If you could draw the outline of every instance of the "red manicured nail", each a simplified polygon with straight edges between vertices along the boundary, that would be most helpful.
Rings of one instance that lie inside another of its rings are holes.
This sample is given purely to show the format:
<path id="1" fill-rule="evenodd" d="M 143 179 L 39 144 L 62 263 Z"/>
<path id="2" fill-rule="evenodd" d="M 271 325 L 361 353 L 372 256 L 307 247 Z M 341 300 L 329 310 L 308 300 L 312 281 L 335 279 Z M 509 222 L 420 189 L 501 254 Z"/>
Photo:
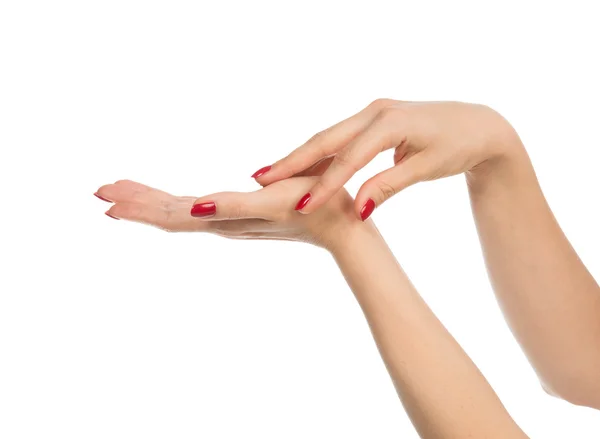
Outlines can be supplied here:
<path id="1" fill-rule="evenodd" d="M 120 219 L 116 217 L 111 215 L 108 211 L 104 213 L 106 214 L 106 215 L 114 219 L 118 220 Z"/>
<path id="2" fill-rule="evenodd" d="M 367 201 L 361 209 L 360 212 L 360 216 L 362 220 L 363 221 L 364 221 L 371 215 L 375 208 L 375 203 L 372 199 L 368 199 Z"/>
<path id="3" fill-rule="evenodd" d="M 207 217 L 215 215 L 216 211 L 216 206 L 214 202 L 207 202 L 194 205 L 191 210 L 191 216 L 196 217 Z"/>
<path id="4" fill-rule="evenodd" d="M 271 165 L 267 166 L 266 166 L 258 170 L 253 174 L 252 174 L 251 178 L 255 178 L 254 179 L 258 178 L 268 172 L 272 167 Z"/>
<path id="5" fill-rule="evenodd" d="M 307 193 L 300 199 L 295 208 L 296 211 L 298 211 L 302 209 L 307 205 L 311 198 L 311 194 L 309 193 Z"/>
<path id="6" fill-rule="evenodd" d="M 97 193 L 92 194 L 101 200 L 102 200 L 106 202 L 113 202 L 109 200 L 105 198 L 104 198 Z"/>

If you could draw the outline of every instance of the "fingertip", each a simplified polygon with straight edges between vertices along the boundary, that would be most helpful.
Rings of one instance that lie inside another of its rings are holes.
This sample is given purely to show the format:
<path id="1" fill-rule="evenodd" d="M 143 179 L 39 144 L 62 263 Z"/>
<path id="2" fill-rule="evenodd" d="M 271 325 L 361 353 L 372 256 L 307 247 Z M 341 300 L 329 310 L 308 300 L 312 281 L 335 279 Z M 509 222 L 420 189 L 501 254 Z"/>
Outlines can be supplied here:
<path id="1" fill-rule="evenodd" d="M 257 179 L 269 172 L 272 168 L 272 164 L 261 168 L 251 175 L 251 178 Z"/>
<path id="2" fill-rule="evenodd" d="M 295 210 L 302 214 L 311 214 L 315 212 L 328 202 L 329 198 L 325 199 L 317 196 L 314 192 L 310 192 L 300 199 L 297 204 Z"/>
<path id="3" fill-rule="evenodd" d="M 372 188 L 372 179 L 369 179 L 360 187 L 355 197 L 354 203 L 355 207 L 355 212 L 358 218 L 364 221 L 371 215 L 375 208 L 379 206 L 383 202 L 375 196 L 375 193 Z"/>
<path id="4" fill-rule="evenodd" d="M 93 195 L 97 197 L 99 199 L 103 201 L 111 203 L 112 201 L 102 196 L 97 192 L 93 193 Z"/>
<path id="5" fill-rule="evenodd" d="M 196 218 L 202 219 L 203 218 L 209 218 L 215 216 L 217 210 L 216 203 L 212 201 L 199 202 L 199 203 L 195 202 L 190 211 L 190 215 Z"/>
<path id="6" fill-rule="evenodd" d="M 267 177 L 263 175 L 254 179 L 256 183 L 257 183 L 262 187 L 264 188 L 265 187 L 272 183 Z"/>
<path id="7" fill-rule="evenodd" d="M 302 210 L 307 206 L 310 201 L 313 195 L 309 192 L 302 196 L 298 202 L 295 207 L 295 210 L 301 213 L 309 213 Z"/>
<path id="8" fill-rule="evenodd" d="M 118 220 L 122 219 L 132 221 L 136 221 L 143 216 L 143 206 L 134 203 L 120 202 L 113 205 L 109 210 L 105 212 L 106 215 Z"/>
<path id="9" fill-rule="evenodd" d="M 121 219 L 115 216 L 110 213 L 110 209 L 109 211 L 106 211 L 105 214 L 106 215 L 111 218 L 116 219 L 114 220 L 119 220 Z"/>
<path id="10" fill-rule="evenodd" d="M 298 172 L 293 171 L 299 167 L 292 162 L 289 162 L 289 158 L 285 158 L 260 169 L 253 174 L 253 178 L 261 185 L 264 187 L 285 179 L 295 176 Z M 306 168 L 300 167 L 301 170 Z"/>
<path id="11" fill-rule="evenodd" d="M 360 209 L 359 214 L 360 219 L 364 222 L 365 221 L 369 218 L 375 209 L 376 205 L 374 200 L 372 198 L 368 198 L 366 202 L 364 203 Z"/>
<path id="12" fill-rule="evenodd" d="M 105 184 L 107 185 L 103 185 L 96 190 L 93 194 L 94 196 L 103 201 L 107 202 L 114 203 L 115 195 L 113 190 L 114 184 Z"/>
<path id="13" fill-rule="evenodd" d="M 316 211 L 327 203 L 328 203 L 331 198 L 335 196 L 337 192 L 343 188 L 343 184 L 337 185 L 339 184 L 331 183 L 323 175 L 316 181 L 307 195 L 310 194 L 309 198 L 302 209 L 302 213 L 310 214 Z"/>
<path id="14" fill-rule="evenodd" d="M 264 187 L 276 182 L 287 178 L 291 176 L 286 174 L 281 168 L 275 168 L 271 164 L 268 171 L 266 171 L 254 178 L 257 183 Z"/>

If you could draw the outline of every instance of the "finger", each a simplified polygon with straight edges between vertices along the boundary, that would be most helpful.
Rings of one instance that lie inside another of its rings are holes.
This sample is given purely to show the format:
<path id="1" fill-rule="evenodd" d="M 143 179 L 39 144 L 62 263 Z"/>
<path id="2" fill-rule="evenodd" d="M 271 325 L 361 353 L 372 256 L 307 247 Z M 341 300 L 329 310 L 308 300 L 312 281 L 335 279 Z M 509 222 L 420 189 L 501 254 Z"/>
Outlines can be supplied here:
<path id="1" fill-rule="evenodd" d="M 292 176 L 293 178 L 300 177 L 313 177 L 322 175 L 332 162 L 333 157 L 328 157 L 319 161 L 305 170 L 302 171 Z M 264 188 L 267 186 L 261 184 Z"/>
<path id="2" fill-rule="evenodd" d="M 302 172 L 322 159 L 334 154 L 345 146 L 369 125 L 381 110 L 393 101 L 385 99 L 378 99 L 358 113 L 315 135 L 304 144 L 292 152 L 286 157 L 276 162 L 270 167 L 262 168 L 253 175 L 260 184 L 264 186 Z"/>
<path id="3" fill-rule="evenodd" d="M 249 219 L 249 218 L 264 219 L 269 215 L 270 209 L 266 208 L 264 201 L 258 191 L 249 193 L 231 192 L 223 192 L 205 196 L 195 200 L 188 214 L 197 219 L 213 221 Z"/>
<path id="4" fill-rule="evenodd" d="M 351 177 L 368 163 L 378 154 L 384 150 L 396 147 L 403 143 L 406 137 L 402 128 L 402 121 L 395 120 L 386 115 L 385 117 L 377 117 L 369 127 L 360 134 L 347 146 L 334 157 L 332 162 L 312 189 L 298 202 L 297 209 L 303 213 L 312 213 L 328 201 L 334 194 L 338 192 Z"/>
<path id="5" fill-rule="evenodd" d="M 165 207 L 135 203 L 117 203 L 105 213 L 112 218 L 127 220 L 153 226 L 169 232 L 195 232 L 202 231 L 233 238 L 238 237 L 242 238 L 268 232 L 270 228 L 266 221 L 258 219 L 250 219 L 230 221 L 198 221 L 189 215 L 191 201 L 183 200 L 177 204 Z"/>
<path id="6" fill-rule="evenodd" d="M 316 177 L 295 177 L 278 182 L 254 192 L 247 193 L 227 192 L 212 194 L 195 200 L 189 213 L 199 219 L 212 220 L 227 220 L 248 219 L 252 218 L 273 221 L 281 218 L 283 214 L 289 214 L 299 197 L 315 184 Z"/>
<path id="7" fill-rule="evenodd" d="M 312 166 L 303 171 L 299 173 L 294 175 L 294 177 L 307 176 L 321 176 L 328 168 L 333 161 L 334 157 L 328 157 L 321 160 Z"/>
<path id="8" fill-rule="evenodd" d="M 119 180 L 113 184 L 105 185 L 99 188 L 94 195 L 105 201 L 114 202 L 129 202 L 152 203 L 163 201 L 172 198 L 170 194 L 148 186 L 129 180 Z"/>
<path id="9" fill-rule="evenodd" d="M 355 209 L 358 217 L 365 221 L 372 213 L 374 209 L 399 192 L 416 183 L 427 179 L 428 170 L 432 168 L 432 164 L 429 156 L 425 153 L 419 153 L 407 158 L 397 165 L 378 174 L 366 181 L 359 190 L 355 199 Z"/>
<path id="10" fill-rule="evenodd" d="M 155 204 L 150 204 L 126 202 L 119 202 L 112 206 L 105 214 L 116 219 L 120 219 L 132 221 L 153 226 L 166 231 L 173 232 L 207 231 L 211 228 L 209 223 L 195 221 L 189 214 L 191 205 L 191 201 L 181 201 L 164 206 Z"/>

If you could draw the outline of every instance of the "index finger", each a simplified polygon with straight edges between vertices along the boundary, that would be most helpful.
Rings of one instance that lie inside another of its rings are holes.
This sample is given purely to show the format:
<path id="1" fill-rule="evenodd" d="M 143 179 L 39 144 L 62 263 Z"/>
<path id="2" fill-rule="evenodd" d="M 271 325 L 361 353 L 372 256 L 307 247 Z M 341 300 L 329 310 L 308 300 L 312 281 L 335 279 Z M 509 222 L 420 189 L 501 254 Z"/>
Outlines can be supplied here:
<path id="1" fill-rule="evenodd" d="M 315 211 L 324 204 L 344 186 L 353 175 L 371 161 L 376 155 L 385 150 L 393 148 L 401 144 L 405 139 L 404 132 L 401 127 L 396 125 L 391 117 L 377 117 L 373 123 L 335 156 L 331 164 L 310 191 L 301 198 L 296 206 L 296 210 L 307 214 Z"/>
<path id="2" fill-rule="evenodd" d="M 334 155 L 343 148 L 365 129 L 369 126 L 377 115 L 391 100 L 378 99 L 356 114 L 315 135 L 305 143 L 293 151 L 289 155 L 270 166 L 262 168 L 253 175 L 259 184 L 265 186 L 300 173 L 324 158 Z"/>
<path id="3" fill-rule="evenodd" d="M 250 219 L 261 219 L 275 221 L 284 212 L 290 212 L 296 200 L 312 186 L 317 178 L 314 177 L 295 177 L 272 185 L 253 192 L 226 192 L 216 193 L 192 200 L 192 206 L 189 215 L 199 219 L 211 221 Z"/>

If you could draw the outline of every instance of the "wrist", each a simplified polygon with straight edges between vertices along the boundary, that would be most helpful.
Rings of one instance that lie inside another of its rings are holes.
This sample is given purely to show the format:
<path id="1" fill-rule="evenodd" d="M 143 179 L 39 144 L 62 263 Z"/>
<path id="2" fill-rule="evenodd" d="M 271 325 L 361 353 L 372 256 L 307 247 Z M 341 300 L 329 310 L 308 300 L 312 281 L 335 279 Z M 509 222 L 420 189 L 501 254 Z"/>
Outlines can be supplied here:
<path id="1" fill-rule="evenodd" d="M 500 186 L 505 187 L 517 184 L 517 186 L 524 176 L 535 176 L 531 162 L 522 142 L 513 128 L 508 124 L 497 136 L 495 140 L 495 144 L 491 149 L 495 152 L 490 157 L 477 165 L 465 173 L 467 182 L 470 190 L 477 193 L 485 190 L 490 187 Z"/>
<path id="2" fill-rule="evenodd" d="M 352 250 L 353 245 L 366 237 L 373 236 L 380 236 L 379 233 L 371 219 L 363 222 L 357 219 L 337 224 L 322 240 L 322 246 L 334 256 L 347 252 Z"/>

